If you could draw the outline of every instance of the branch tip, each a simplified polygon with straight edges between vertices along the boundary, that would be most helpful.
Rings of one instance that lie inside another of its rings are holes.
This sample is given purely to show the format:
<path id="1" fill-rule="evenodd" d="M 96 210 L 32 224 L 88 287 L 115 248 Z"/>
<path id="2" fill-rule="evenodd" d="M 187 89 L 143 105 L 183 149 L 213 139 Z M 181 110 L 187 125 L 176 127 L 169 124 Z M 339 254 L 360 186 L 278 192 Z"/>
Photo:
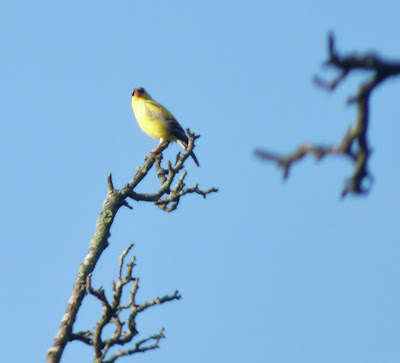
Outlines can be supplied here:
<path id="1" fill-rule="evenodd" d="M 113 192 L 115 190 L 113 184 L 112 178 L 112 174 L 110 172 L 107 178 L 107 180 L 109 192 Z"/>

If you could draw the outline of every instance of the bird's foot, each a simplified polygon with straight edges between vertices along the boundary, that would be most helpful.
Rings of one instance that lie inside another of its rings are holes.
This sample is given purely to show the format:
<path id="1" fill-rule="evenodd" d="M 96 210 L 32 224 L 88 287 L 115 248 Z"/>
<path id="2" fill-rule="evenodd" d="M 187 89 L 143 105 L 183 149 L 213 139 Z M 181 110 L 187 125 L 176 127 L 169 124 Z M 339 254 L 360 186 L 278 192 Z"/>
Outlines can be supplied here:
<path id="1" fill-rule="evenodd" d="M 150 151 L 150 155 L 156 155 L 161 153 L 161 152 L 160 148 L 161 144 L 157 146 L 154 150 Z"/>

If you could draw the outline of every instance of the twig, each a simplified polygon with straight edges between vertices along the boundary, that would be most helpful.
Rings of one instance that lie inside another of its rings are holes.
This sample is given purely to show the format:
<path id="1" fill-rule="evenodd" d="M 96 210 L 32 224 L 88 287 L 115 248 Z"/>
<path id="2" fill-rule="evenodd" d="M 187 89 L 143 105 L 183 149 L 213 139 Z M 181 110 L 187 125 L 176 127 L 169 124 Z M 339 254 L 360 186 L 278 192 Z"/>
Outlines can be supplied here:
<path id="1" fill-rule="evenodd" d="M 122 280 L 122 271 L 124 260 L 127 255 L 133 247 L 134 245 L 135 244 L 130 244 L 119 257 L 120 260 L 119 267 L 118 279 L 121 280 Z"/>
<path id="2" fill-rule="evenodd" d="M 165 338 L 165 335 L 163 334 L 164 328 L 161 328 L 161 329 L 158 334 L 149 337 L 145 339 L 143 339 L 135 343 L 135 347 L 133 349 L 121 350 L 120 350 L 109 359 L 103 362 L 106 363 L 113 363 L 118 358 L 124 356 L 132 355 L 136 353 L 141 353 L 145 352 L 149 350 L 157 349 L 159 346 L 159 341 L 163 338 Z M 142 345 L 152 340 L 154 340 L 154 343 L 150 345 L 144 346 Z"/>

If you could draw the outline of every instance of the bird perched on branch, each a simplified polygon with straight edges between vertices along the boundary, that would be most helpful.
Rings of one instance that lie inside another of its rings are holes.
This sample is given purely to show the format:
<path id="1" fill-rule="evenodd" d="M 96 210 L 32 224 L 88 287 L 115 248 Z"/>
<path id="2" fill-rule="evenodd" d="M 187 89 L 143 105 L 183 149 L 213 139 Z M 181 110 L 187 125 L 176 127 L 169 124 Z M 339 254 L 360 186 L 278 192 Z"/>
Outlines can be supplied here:
<path id="1" fill-rule="evenodd" d="M 175 118 L 164 106 L 152 99 L 145 89 L 141 87 L 133 89 L 132 94 L 132 106 L 134 113 L 139 125 L 144 132 L 153 138 L 160 139 L 160 144 L 150 153 L 159 153 L 160 146 L 165 141 L 175 141 L 186 150 L 188 146 L 188 138 L 184 130 Z M 197 166 L 199 166 L 199 163 L 194 153 L 192 151 L 190 154 Z"/>

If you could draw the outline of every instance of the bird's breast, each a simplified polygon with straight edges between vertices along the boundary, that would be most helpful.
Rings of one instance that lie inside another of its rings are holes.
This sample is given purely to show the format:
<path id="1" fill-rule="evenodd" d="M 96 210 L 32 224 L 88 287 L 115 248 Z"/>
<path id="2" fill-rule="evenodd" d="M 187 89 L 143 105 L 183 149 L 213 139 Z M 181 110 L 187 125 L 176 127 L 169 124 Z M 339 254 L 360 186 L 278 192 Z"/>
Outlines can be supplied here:
<path id="1" fill-rule="evenodd" d="M 144 132 L 150 136 L 157 139 L 162 139 L 169 140 L 170 137 L 168 128 L 165 120 L 161 113 L 151 108 L 147 107 L 145 103 L 133 105 L 133 109 L 137 120 L 139 125 Z"/>

